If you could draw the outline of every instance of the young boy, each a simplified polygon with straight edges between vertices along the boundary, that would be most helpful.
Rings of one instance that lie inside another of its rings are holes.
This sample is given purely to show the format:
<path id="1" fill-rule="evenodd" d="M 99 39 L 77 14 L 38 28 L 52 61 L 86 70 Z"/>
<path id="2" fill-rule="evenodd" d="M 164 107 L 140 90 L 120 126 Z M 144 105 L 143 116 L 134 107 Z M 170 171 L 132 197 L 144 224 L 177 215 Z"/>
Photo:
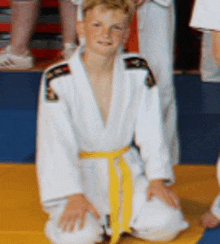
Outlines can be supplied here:
<path id="1" fill-rule="evenodd" d="M 46 234 L 53 244 L 94 244 L 102 239 L 104 231 L 111 236 L 111 243 L 117 243 L 121 233 L 126 231 L 134 236 L 151 241 L 170 241 L 188 226 L 181 213 L 179 199 L 166 184 L 174 181 L 173 173 L 162 132 L 160 104 L 158 96 L 158 90 L 145 60 L 135 55 L 121 55 L 121 48 L 126 41 L 129 33 L 129 23 L 132 19 L 135 7 L 132 0 L 86 0 L 83 6 L 84 20 L 77 25 L 79 36 L 85 38 L 87 44 L 78 48 L 68 62 L 59 63 L 46 71 L 43 76 L 42 81 L 38 121 L 38 147 L 37 164 L 41 201 L 50 217 L 46 227 Z M 131 145 L 133 137 L 140 148 L 140 153 Z"/>

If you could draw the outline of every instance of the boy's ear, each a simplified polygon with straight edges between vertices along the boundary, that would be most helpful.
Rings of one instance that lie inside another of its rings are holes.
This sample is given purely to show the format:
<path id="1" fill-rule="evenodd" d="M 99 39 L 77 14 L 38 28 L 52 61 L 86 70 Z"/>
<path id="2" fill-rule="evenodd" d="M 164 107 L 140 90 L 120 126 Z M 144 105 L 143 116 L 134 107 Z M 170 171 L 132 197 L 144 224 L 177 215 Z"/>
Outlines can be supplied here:
<path id="1" fill-rule="evenodd" d="M 84 25 L 83 21 L 78 21 L 76 25 L 77 35 L 78 33 L 79 38 L 83 38 L 84 36 Z"/>

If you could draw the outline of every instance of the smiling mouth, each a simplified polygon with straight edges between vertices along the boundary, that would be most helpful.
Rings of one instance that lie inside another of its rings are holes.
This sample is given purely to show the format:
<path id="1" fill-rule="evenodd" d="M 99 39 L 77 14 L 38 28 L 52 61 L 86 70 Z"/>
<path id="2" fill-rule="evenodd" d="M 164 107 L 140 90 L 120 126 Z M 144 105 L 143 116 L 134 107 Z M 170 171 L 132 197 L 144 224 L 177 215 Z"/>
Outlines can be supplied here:
<path id="1" fill-rule="evenodd" d="M 100 44 L 104 46 L 110 46 L 111 44 L 111 42 L 98 41 L 100 42 L 97 43 Z"/>

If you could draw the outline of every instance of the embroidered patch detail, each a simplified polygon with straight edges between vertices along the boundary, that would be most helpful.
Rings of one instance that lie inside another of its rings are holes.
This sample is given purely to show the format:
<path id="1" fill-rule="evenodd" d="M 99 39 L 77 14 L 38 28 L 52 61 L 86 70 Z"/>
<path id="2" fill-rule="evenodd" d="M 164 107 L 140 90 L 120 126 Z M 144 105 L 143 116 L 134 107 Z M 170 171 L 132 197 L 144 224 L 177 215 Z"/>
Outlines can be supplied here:
<path id="1" fill-rule="evenodd" d="M 50 85 L 51 81 L 55 78 L 60 77 L 60 76 L 69 74 L 70 72 L 69 66 L 67 64 L 63 64 L 63 65 L 58 66 L 51 69 L 46 73 L 46 92 L 45 96 L 46 100 L 51 101 L 58 101 L 59 99 L 58 95 L 56 94 Z"/>
<path id="2" fill-rule="evenodd" d="M 152 87 L 157 84 L 155 80 L 152 72 L 146 60 L 138 57 L 131 57 L 133 58 L 129 58 L 125 59 L 126 68 L 129 69 L 143 69 L 148 71 L 149 73 L 147 78 L 146 81 L 147 86 L 151 88 Z"/>
<path id="3" fill-rule="evenodd" d="M 156 85 L 156 81 L 151 70 L 150 69 L 149 67 L 149 72 L 146 83 L 148 87 L 149 85 L 150 88 Z"/>
<path id="4" fill-rule="evenodd" d="M 137 57 L 133 57 L 125 59 L 126 67 L 128 69 L 134 69 L 138 68 L 145 69 L 149 69 L 149 67 L 145 59 L 144 59 Z"/>

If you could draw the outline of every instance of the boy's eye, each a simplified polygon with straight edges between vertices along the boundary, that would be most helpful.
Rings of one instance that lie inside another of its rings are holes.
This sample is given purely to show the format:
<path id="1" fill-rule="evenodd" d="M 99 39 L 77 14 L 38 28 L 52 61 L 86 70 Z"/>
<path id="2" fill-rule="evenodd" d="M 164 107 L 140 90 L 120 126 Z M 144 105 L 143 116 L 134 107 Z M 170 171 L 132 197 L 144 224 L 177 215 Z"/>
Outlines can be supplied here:
<path id="1" fill-rule="evenodd" d="M 96 27 L 100 27 L 102 25 L 99 23 L 93 23 L 93 26 Z"/>
<path id="2" fill-rule="evenodd" d="M 113 29 L 118 30 L 116 31 L 121 31 L 122 29 L 122 27 L 120 26 L 115 25 L 114 27 L 113 25 Z"/>

